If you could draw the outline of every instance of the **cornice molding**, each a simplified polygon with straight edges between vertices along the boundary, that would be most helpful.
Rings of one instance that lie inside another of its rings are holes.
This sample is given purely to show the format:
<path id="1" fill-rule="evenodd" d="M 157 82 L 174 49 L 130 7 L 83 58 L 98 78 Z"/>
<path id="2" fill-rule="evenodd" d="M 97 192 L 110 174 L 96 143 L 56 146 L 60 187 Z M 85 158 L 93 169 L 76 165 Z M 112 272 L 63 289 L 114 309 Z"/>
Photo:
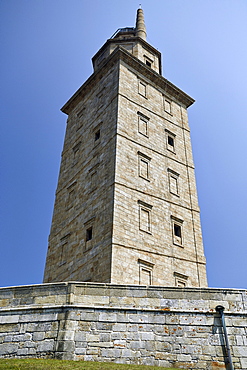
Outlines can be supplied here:
<path id="1" fill-rule="evenodd" d="M 155 86 L 159 87 L 164 94 L 167 93 L 175 100 L 186 108 L 193 104 L 195 100 L 191 97 L 185 93 L 162 76 L 147 66 L 142 62 L 131 54 L 121 46 L 118 46 L 109 56 L 98 70 L 91 75 L 85 82 L 65 104 L 61 109 L 62 112 L 66 114 L 70 114 L 70 113 L 78 103 L 82 97 L 86 95 L 88 91 L 91 91 L 92 87 L 118 62 L 119 63 L 122 61 L 131 67 L 135 70 L 137 75 L 142 75 L 147 79 Z"/>

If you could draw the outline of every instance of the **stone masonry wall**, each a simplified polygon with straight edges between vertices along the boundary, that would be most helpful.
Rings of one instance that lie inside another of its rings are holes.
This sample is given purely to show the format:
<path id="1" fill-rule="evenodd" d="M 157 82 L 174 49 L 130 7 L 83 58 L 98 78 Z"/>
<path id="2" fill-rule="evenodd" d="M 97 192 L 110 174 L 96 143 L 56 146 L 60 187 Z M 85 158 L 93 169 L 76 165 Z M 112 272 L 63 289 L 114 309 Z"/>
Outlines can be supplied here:
<path id="1" fill-rule="evenodd" d="M 142 364 L 193 369 L 213 369 L 226 368 L 226 350 L 220 319 L 214 308 L 219 304 L 225 306 L 225 317 L 233 361 L 235 369 L 247 369 L 247 291 L 230 289 L 154 287 L 89 283 L 76 283 L 70 282 L 5 288 L 0 288 L 0 357 L 38 357 L 98 361 L 110 361 L 125 363 Z"/>
<path id="2" fill-rule="evenodd" d="M 44 278 L 44 282 L 69 281 L 69 280 L 84 281 L 110 282 L 111 277 L 111 245 L 113 202 L 113 191 L 115 156 L 115 139 L 117 107 L 118 69 L 116 65 L 103 73 L 93 77 L 89 85 L 85 84 L 83 93 L 78 104 L 72 110 L 68 116 L 66 133 L 63 150 L 60 171 L 48 248 Z M 92 231 L 91 237 L 87 238 L 87 229 Z"/>
<path id="3" fill-rule="evenodd" d="M 174 96 L 167 94 L 166 85 L 163 89 L 152 82 L 153 73 L 148 69 L 135 68 L 121 60 L 119 76 L 119 93 L 116 153 L 116 166 L 114 198 L 113 237 L 113 250 L 112 277 L 111 282 L 129 284 L 145 284 L 173 286 L 177 286 L 177 274 L 184 277 L 183 283 L 187 286 L 207 286 L 206 270 L 201 231 L 200 218 L 197 196 L 187 111 L 185 106 Z M 181 222 L 181 244 L 174 240 L 174 230 L 173 221 L 174 217 Z M 149 267 L 149 281 L 141 276 L 140 260 Z M 168 132 L 174 136 L 174 150 L 168 147 L 167 138 Z M 176 192 L 171 187 L 171 173 L 175 174 L 176 180 Z M 142 221 L 141 211 L 143 204 L 146 212 L 146 223 Z M 167 112 L 164 103 L 167 99 L 170 103 L 171 112 Z M 141 118 L 146 117 L 146 125 L 142 126 Z M 141 157 L 144 161 L 146 166 L 142 172 Z M 144 92 L 139 88 L 142 82 L 146 88 Z"/>

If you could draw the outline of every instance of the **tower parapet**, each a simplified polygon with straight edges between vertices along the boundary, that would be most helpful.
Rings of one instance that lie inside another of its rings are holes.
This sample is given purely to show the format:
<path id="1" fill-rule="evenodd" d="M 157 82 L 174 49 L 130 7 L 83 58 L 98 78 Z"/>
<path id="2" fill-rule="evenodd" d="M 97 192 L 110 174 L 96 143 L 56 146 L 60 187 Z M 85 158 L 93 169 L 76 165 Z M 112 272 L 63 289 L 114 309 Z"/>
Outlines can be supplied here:
<path id="1" fill-rule="evenodd" d="M 147 66 L 156 72 L 161 74 L 161 56 L 160 52 L 148 43 L 146 41 L 146 29 L 144 19 L 144 14 L 142 9 L 138 9 L 137 12 L 136 23 L 136 27 L 131 27 L 119 28 L 112 36 L 100 49 L 95 55 L 92 59 L 93 66 L 95 72 L 99 68 L 105 63 L 107 58 L 117 47 L 121 47 L 125 49 L 134 56 Z"/>

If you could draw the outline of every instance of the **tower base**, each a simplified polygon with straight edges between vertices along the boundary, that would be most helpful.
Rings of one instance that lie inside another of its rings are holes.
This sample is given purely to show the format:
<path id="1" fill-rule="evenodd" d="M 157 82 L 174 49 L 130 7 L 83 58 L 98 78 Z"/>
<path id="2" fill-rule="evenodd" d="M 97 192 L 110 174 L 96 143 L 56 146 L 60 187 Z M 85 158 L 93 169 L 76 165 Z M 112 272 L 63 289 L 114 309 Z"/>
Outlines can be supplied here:
<path id="1" fill-rule="evenodd" d="M 234 289 L 198 288 L 183 288 L 72 282 L 0 288 L 0 358 L 16 358 L 35 357 L 124 363 L 200 369 L 208 369 L 225 368 L 228 361 L 224 335 L 221 325 L 220 315 L 214 308 L 219 305 L 224 307 L 230 348 L 235 369 L 247 369 L 247 342 L 246 337 L 247 315 L 247 291 Z"/>

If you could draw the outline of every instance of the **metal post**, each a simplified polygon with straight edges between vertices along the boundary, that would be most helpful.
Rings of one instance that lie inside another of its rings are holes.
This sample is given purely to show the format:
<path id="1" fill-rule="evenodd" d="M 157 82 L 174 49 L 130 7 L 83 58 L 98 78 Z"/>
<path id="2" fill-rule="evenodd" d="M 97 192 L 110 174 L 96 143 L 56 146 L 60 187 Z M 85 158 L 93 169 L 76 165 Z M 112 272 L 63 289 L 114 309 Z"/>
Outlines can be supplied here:
<path id="1" fill-rule="evenodd" d="M 229 343 L 228 338 L 225 321 L 224 314 L 224 307 L 220 305 L 219 305 L 215 307 L 217 313 L 218 312 L 220 314 L 221 318 L 222 325 L 224 333 L 225 343 L 226 346 L 228 359 L 229 367 L 230 370 L 234 370 L 234 369 L 231 356 L 230 347 Z"/>

